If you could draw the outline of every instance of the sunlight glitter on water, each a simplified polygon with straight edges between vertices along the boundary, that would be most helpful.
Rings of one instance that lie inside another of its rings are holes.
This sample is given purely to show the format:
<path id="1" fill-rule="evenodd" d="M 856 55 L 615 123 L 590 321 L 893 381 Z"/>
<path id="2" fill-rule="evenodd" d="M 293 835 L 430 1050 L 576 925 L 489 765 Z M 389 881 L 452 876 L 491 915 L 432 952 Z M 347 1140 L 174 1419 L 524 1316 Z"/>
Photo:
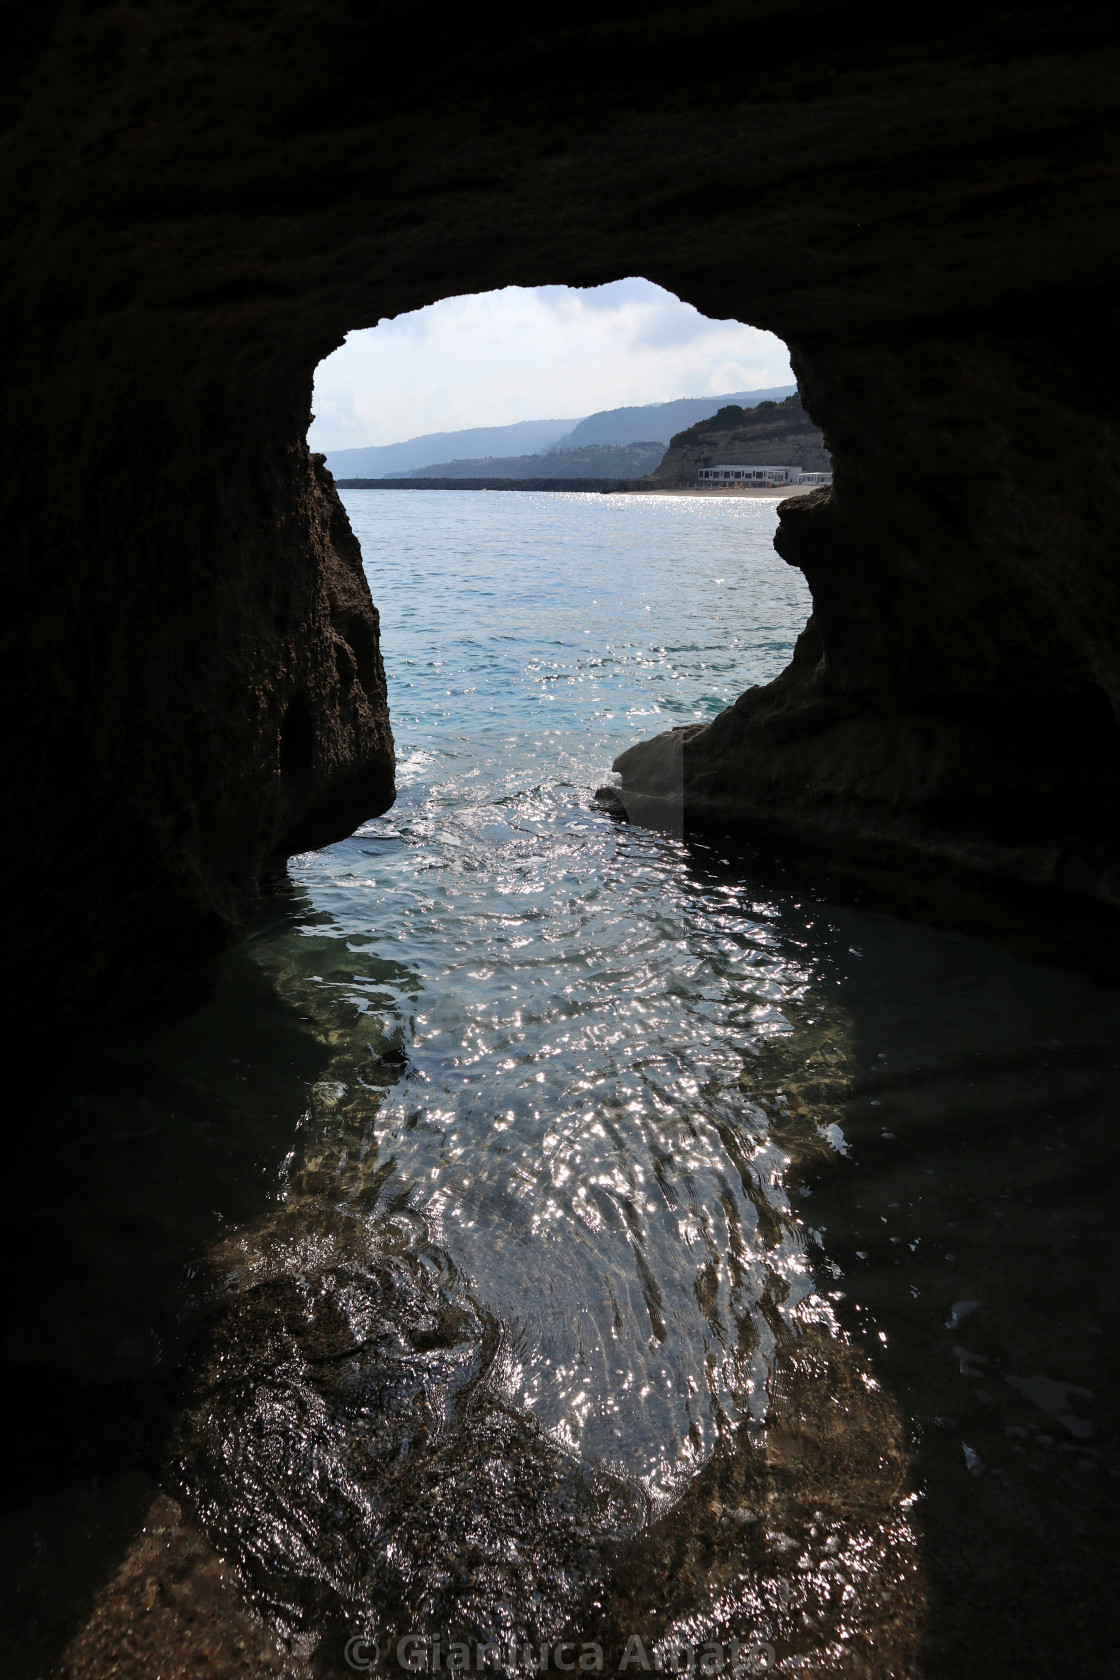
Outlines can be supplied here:
<path id="1" fill-rule="evenodd" d="M 616 1467 L 662 1497 L 712 1449 L 714 1421 L 762 1407 L 768 1340 L 756 1299 L 778 1274 L 793 1306 L 811 1285 L 792 1223 L 778 1244 L 758 1242 L 755 1198 L 765 1196 L 779 1222 L 787 1213 L 778 1185 L 731 1164 L 718 1127 L 742 1133 L 747 1157 L 765 1144 L 766 1120 L 738 1088 L 744 1057 L 790 1025 L 781 1011 L 801 996 L 806 976 L 734 885 L 711 893 L 671 839 L 617 828 L 590 800 L 635 727 L 709 716 L 751 680 L 768 680 L 787 660 L 807 605 L 803 581 L 772 553 L 773 505 L 571 496 L 425 498 L 424 519 L 409 492 L 349 496 L 382 619 L 406 790 L 396 809 L 346 846 L 298 863 L 293 872 L 351 947 L 367 939 L 424 976 L 408 1025 L 412 1071 L 377 1119 L 378 1144 L 485 1299 L 522 1337 L 521 1399 L 564 1444 Z M 418 575 L 436 611 L 414 614 Z"/>
<path id="2" fill-rule="evenodd" d="M 517 1641 L 593 1636 L 616 1658 L 632 1633 L 668 1657 L 675 1641 L 763 1640 L 781 1674 L 970 1677 L 1028 1673 L 1044 1636 L 1075 1623 L 1084 1672 L 1106 1671 L 1116 1551 L 1115 1256 L 1120 997 L 1103 985 L 960 935 L 843 904 L 745 846 L 620 826 L 593 797 L 617 752 L 641 734 L 702 719 L 785 666 L 808 605 L 803 580 L 772 553 L 774 504 L 664 498 L 348 492 L 382 618 L 401 773 L 396 807 L 347 842 L 295 860 L 249 938 L 163 1010 L 84 1044 L 11 1140 L 3 1232 L 10 1249 L 4 1349 L 22 1450 L 8 1476 L 30 1483 L 15 1519 L 29 1557 L 16 1602 L 43 1605 L 41 1673 L 61 1648 L 53 1605 L 83 1604 L 155 1474 L 293 1653 L 341 1675 L 352 1632 Z M 168 1512 L 157 1498 L 128 1551 L 143 1581 Z"/>

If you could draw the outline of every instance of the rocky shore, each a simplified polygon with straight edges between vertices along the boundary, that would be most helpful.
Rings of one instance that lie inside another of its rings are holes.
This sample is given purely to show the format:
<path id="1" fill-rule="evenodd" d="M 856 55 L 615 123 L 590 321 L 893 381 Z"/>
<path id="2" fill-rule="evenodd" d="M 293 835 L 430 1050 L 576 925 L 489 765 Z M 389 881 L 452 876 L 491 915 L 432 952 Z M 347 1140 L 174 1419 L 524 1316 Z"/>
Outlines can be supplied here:
<path id="1" fill-rule="evenodd" d="M 672 437 L 670 447 L 655 471 L 634 483 L 636 488 L 696 488 L 700 469 L 723 465 L 782 465 L 812 472 L 830 472 L 832 464 L 822 431 L 807 414 L 797 393 L 780 402 L 766 401 L 748 409 L 730 405 Z"/>

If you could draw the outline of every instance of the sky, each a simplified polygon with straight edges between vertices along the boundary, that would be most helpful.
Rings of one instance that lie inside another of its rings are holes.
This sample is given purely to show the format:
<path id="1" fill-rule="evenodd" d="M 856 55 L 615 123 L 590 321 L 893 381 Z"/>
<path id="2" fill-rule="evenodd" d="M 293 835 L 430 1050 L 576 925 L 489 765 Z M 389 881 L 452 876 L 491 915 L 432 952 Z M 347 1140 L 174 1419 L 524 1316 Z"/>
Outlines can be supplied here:
<path id="1" fill-rule="evenodd" d="M 732 321 L 711 320 L 650 281 L 633 277 L 593 289 L 512 287 L 489 293 L 451 298 L 350 334 L 344 345 L 318 365 L 310 446 L 320 451 L 395 442 L 426 433 L 555 417 L 579 418 L 602 409 L 793 383 L 786 347 L 775 335 Z"/>

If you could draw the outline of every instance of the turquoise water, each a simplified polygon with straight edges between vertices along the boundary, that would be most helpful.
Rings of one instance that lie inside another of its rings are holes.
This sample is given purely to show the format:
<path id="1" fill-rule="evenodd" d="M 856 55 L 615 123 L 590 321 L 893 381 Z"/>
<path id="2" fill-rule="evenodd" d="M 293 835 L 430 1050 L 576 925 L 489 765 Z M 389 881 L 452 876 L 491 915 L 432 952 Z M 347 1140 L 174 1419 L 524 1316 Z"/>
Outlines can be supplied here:
<path id="1" fill-rule="evenodd" d="M 744 1050 L 787 1028 L 780 1007 L 804 979 L 774 938 L 768 906 L 753 907 L 740 885 L 705 891 L 682 846 L 614 825 L 591 800 L 617 752 L 639 734 L 715 715 L 745 686 L 778 674 L 809 609 L 804 580 L 773 554 L 774 502 L 566 495 L 427 495 L 419 513 L 409 492 L 348 492 L 348 505 L 382 617 L 402 787 L 395 810 L 342 847 L 292 861 L 291 874 L 332 926 L 323 955 L 377 958 L 367 993 L 343 982 L 371 1032 L 407 1043 L 413 1072 L 379 1114 L 378 1132 L 439 1233 L 491 1303 L 526 1339 L 518 1395 L 568 1447 L 608 1458 L 660 1492 L 669 1490 L 709 1440 L 713 1407 L 728 1402 L 723 1349 L 696 1302 L 697 1278 L 712 1278 L 708 1316 L 733 1324 L 744 1309 L 719 1258 L 730 1241 L 719 1207 L 728 1168 L 716 1117 L 741 1118 L 738 1084 Z M 383 964 L 399 969 L 390 995 Z"/>
<path id="2" fill-rule="evenodd" d="M 152 1019 L 98 1039 L 52 1071 L 12 1152 L 6 1230 L 24 1282 L 9 1298 L 3 1355 L 26 1449 L 11 1482 L 10 1550 L 35 1537 L 13 1577 L 20 1629 L 4 1647 L 10 1673 L 37 1674 L 77 1636 L 111 1559 L 126 1558 L 158 1487 L 179 1501 L 290 1651 L 321 1673 L 347 1673 L 347 1638 L 379 1641 L 390 1673 L 401 1634 L 517 1646 L 601 1640 L 610 1672 L 631 1633 L 662 1654 L 738 1639 L 754 1672 L 1020 1676 L 1045 1646 L 1075 1675 L 1114 1661 L 1106 1605 L 1114 1576 L 1118 995 L 1083 978 L 963 936 L 830 901 L 824 887 L 726 839 L 677 837 L 620 824 L 593 797 L 622 746 L 676 723 L 705 719 L 786 664 L 810 605 L 803 579 L 772 552 L 776 500 L 349 490 L 344 495 L 379 608 L 401 777 L 397 805 L 345 843 L 297 858 L 244 945 Z"/>

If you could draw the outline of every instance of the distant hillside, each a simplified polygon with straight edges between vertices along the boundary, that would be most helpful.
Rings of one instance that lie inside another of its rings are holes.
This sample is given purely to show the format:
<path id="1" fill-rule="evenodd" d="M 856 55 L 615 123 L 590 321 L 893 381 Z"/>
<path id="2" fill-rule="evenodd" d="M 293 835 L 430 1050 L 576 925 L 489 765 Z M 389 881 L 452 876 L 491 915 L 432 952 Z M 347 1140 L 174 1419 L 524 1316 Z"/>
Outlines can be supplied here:
<path id="1" fill-rule="evenodd" d="M 662 442 L 637 442 L 626 446 L 591 445 L 517 457 L 462 459 L 422 467 L 401 476 L 410 479 L 584 479 L 588 478 L 619 479 L 638 478 L 653 472 L 666 452 Z"/>
<path id="2" fill-rule="evenodd" d="M 796 393 L 781 402 L 764 401 L 751 407 L 729 405 L 674 436 L 661 463 L 643 485 L 654 489 L 666 485 L 695 486 L 699 467 L 722 465 L 787 465 L 810 471 L 831 471 L 831 464 L 822 432 L 806 413 Z"/>
<path id="3" fill-rule="evenodd" d="M 714 414 L 723 405 L 734 403 L 747 407 L 770 398 L 783 397 L 795 388 L 787 386 L 766 390 L 733 393 L 701 398 L 683 398 L 663 403 L 601 411 L 578 421 L 570 419 L 523 421 L 504 426 L 427 434 L 399 443 L 327 452 L 327 466 L 336 478 L 365 478 L 405 476 L 423 467 L 494 457 L 507 461 L 523 455 L 595 445 L 629 445 L 657 439 L 664 449 L 675 432 Z"/>
<path id="4" fill-rule="evenodd" d="M 546 449 L 556 442 L 577 423 L 570 419 L 524 421 L 496 427 L 485 427 L 423 435 L 399 443 L 329 451 L 326 465 L 336 478 L 400 476 L 416 468 L 458 456 L 478 456 L 526 451 L 534 452 Z"/>
<path id="5" fill-rule="evenodd" d="M 552 447 L 561 449 L 590 444 L 625 444 L 644 439 L 657 439 L 666 444 L 676 432 L 713 415 L 724 405 L 733 404 L 749 407 L 768 399 L 781 399 L 795 392 L 796 386 L 789 384 L 781 387 L 695 398 L 682 398 L 662 403 L 635 407 L 624 407 L 595 413 L 582 420 L 568 433 L 557 440 Z"/>

